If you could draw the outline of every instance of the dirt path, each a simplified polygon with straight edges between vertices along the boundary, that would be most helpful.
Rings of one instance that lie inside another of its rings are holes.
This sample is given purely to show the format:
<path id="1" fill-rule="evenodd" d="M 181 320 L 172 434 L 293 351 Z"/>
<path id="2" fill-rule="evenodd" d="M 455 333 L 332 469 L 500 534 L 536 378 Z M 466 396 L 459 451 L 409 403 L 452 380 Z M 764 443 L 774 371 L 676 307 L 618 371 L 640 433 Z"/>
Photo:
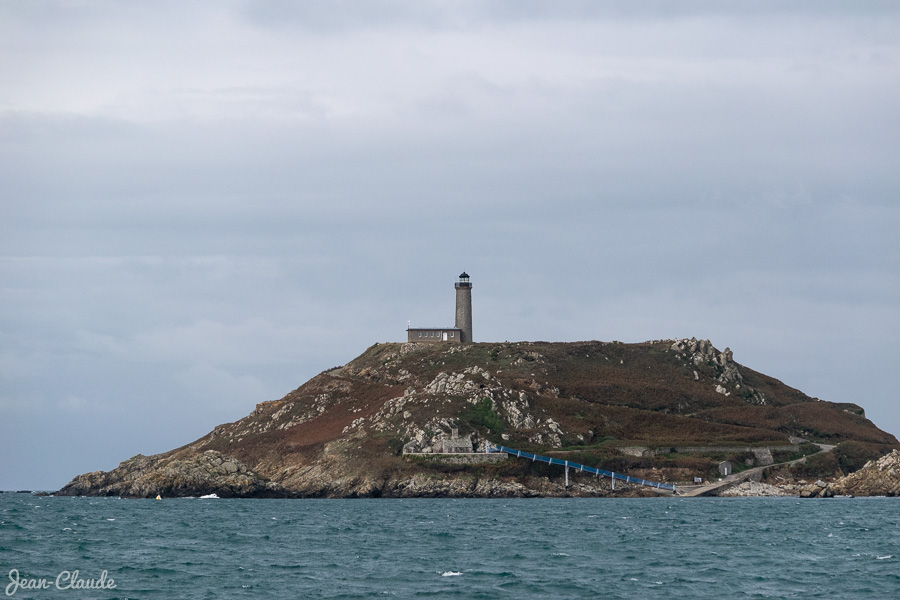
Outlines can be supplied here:
<path id="1" fill-rule="evenodd" d="M 738 473 L 734 473 L 717 482 L 699 486 L 678 486 L 676 495 L 682 497 L 694 497 L 715 495 L 715 492 L 723 488 L 728 487 L 749 479 L 758 479 L 764 470 L 771 468 L 787 465 L 791 466 L 805 462 L 810 456 L 814 456 L 820 453 L 829 451 L 834 448 L 834 445 L 822 444 L 816 444 L 821 449 L 817 452 L 795 460 L 752 468 Z"/>

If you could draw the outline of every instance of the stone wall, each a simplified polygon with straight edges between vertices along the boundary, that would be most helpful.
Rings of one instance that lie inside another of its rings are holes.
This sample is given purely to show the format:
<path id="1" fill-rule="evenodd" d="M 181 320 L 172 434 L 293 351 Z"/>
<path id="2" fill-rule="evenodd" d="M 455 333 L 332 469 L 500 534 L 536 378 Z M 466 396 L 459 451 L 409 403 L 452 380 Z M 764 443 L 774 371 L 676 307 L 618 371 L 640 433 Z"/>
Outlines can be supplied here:
<path id="1" fill-rule="evenodd" d="M 787 451 L 792 452 L 798 450 L 796 446 L 785 444 L 760 447 L 742 446 L 666 446 L 656 447 L 634 446 L 621 446 L 616 449 L 624 454 L 631 456 L 652 456 L 658 454 L 668 454 L 673 448 L 678 453 L 717 453 L 721 452 L 736 453 L 749 452 L 755 454 L 760 464 L 772 464 L 773 460 L 771 451 Z"/>
<path id="2" fill-rule="evenodd" d="M 443 464 L 490 464 L 502 462 L 508 458 L 507 453 L 457 453 L 453 454 L 427 453 L 408 453 L 404 454 L 405 458 L 430 462 L 437 462 Z"/>

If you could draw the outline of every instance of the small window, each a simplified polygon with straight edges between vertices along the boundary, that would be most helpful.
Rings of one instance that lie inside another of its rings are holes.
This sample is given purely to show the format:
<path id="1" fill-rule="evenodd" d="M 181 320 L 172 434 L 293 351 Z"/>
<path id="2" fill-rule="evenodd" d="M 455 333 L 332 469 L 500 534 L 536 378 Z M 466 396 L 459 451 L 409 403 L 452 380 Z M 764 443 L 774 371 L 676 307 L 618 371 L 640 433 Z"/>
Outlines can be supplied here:
<path id="1" fill-rule="evenodd" d="M 450 332 L 450 337 L 452 337 L 450 338 L 455 337 L 455 332 Z"/>
<path id="2" fill-rule="evenodd" d="M 420 330 L 418 333 L 418 337 L 421 337 L 422 336 L 422 332 Z"/>

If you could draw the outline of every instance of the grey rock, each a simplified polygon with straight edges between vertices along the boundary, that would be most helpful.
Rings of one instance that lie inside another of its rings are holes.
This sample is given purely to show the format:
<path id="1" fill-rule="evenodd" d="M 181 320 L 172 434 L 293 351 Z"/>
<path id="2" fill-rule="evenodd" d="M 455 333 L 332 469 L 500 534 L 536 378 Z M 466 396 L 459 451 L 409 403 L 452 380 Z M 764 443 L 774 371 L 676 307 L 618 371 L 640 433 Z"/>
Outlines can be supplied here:
<path id="1" fill-rule="evenodd" d="M 214 493 L 220 497 L 281 497 L 293 495 L 278 484 L 261 477 L 235 459 L 216 451 L 208 450 L 197 455 L 181 459 L 163 455 L 148 457 L 138 455 L 121 463 L 118 467 L 108 472 L 96 472 L 78 476 L 59 491 L 56 495 L 69 496 L 81 495 L 92 496 L 150 497 L 200 496 Z"/>

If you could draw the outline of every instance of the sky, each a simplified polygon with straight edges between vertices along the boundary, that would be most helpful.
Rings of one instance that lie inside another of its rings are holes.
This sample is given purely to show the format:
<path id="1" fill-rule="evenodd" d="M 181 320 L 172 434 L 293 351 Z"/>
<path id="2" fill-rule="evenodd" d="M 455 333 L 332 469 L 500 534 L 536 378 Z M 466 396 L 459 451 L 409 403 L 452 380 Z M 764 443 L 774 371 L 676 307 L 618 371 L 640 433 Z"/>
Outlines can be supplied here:
<path id="1" fill-rule="evenodd" d="M 456 278 L 464 269 L 472 276 L 475 341 L 625 341 L 696 337 L 733 350 L 736 361 L 823 400 L 858 403 L 879 427 L 899 436 L 900 343 L 900 5 L 895 2 L 787 2 L 387 1 L 214 1 L 210 2 L 0 1 L 0 489 L 58 489 L 79 473 L 113 468 L 125 458 L 170 450 L 246 415 L 260 402 L 278 399 L 320 372 L 353 359 L 375 342 L 403 342 L 407 326 L 453 326 Z"/>

